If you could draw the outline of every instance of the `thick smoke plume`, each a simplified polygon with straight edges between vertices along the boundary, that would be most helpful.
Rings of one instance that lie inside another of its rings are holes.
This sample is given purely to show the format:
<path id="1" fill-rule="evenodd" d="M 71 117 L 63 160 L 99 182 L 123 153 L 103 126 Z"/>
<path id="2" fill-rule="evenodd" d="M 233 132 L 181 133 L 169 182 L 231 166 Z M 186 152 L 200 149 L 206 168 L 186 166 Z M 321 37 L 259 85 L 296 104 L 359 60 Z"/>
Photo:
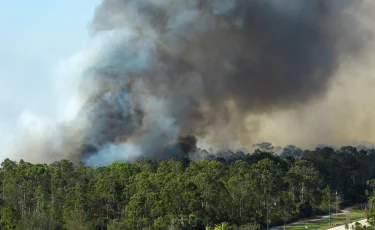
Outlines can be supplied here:
<path id="1" fill-rule="evenodd" d="M 150 157 L 163 158 L 163 149 L 180 135 L 193 134 L 203 138 L 212 127 L 229 124 L 236 130 L 249 114 L 289 108 L 324 95 L 337 68 L 340 55 L 355 55 L 361 47 L 361 38 L 356 35 L 352 37 L 350 28 L 356 25 L 355 20 L 345 13 L 345 8 L 350 6 L 349 1 L 255 1 L 230 0 L 194 1 L 105 0 L 97 9 L 92 26 L 93 34 L 110 30 L 113 34 L 113 41 L 107 52 L 93 67 L 87 74 L 83 87 L 95 90 L 89 93 L 89 98 L 80 116 L 86 115 L 91 125 L 85 132 L 84 143 L 99 149 L 107 143 L 128 142 L 141 146 L 143 154 Z M 184 143 L 181 150 L 188 151 L 193 148 L 186 146 L 187 138 L 181 137 Z"/>
<path id="2" fill-rule="evenodd" d="M 104 0 L 96 10 L 90 30 L 93 37 L 101 37 L 102 41 L 96 56 L 83 71 L 83 79 L 79 88 L 79 97 L 83 103 L 77 114 L 77 118 L 69 123 L 70 131 L 65 133 L 62 143 L 71 143 L 65 150 L 69 157 L 95 165 L 118 160 L 131 160 L 141 156 L 162 159 L 194 152 L 199 142 L 213 144 L 218 141 L 224 148 L 234 143 L 238 146 L 249 146 L 253 135 L 261 130 L 258 118 L 249 126 L 249 117 L 280 113 L 318 102 L 326 97 L 343 60 L 359 56 L 369 42 L 368 32 L 354 11 L 367 2 L 346 0 L 312 1 L 289 0 Z"/>

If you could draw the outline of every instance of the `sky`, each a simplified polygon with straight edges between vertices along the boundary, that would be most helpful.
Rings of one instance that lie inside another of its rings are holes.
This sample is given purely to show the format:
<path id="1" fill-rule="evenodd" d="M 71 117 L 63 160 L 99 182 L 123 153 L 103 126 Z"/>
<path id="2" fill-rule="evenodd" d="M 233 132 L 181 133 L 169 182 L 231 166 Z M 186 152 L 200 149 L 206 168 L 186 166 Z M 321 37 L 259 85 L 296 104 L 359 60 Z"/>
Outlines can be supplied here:
<path id="1" fill-rule="evenodd" d="M 21 119 L 26 117 L 30 114 L 56 119 L 61 111 L 58 102 L 60 94 L 56 93 L 57 85 L 64 81 L 57 81 L 57 74 L 61 69 L 62 64 L 80 50 L 87 45 L 89 39 L 88 26 L 92 18 L 95 7 L 99 4 L 99 0 L 66 0 L 62 1 L 36 0 L 30 1 L 23 0 L 19 1 L 0 1 L 0 109 L 0 140 L 14 131 Z"/>

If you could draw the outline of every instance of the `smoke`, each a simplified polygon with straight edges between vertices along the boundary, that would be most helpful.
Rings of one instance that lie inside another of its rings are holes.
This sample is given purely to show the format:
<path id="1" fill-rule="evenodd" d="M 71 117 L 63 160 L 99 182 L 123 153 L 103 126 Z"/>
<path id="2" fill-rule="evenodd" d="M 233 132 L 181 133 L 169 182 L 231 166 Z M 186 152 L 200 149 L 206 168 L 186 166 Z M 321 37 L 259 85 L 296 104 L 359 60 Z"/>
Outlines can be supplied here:
<path id="1" fill-rule="evenodd" d="M 332 1 L 325 3 L 318 1 L 289 1 L 282 4 L 278 1 L 116 1 L 108 0 L 102 2 L 96 11 L 91 29 L 93 34 L 112 32 L 113 36 L 109 50 L 94 66 L 89 75 L 87 85 L 94 85 L 95 91 L 91 92 L 87 110 L 83 109 L 83 114 L 89 113 L 90 129 L 86 130 L 85 142 L 98 149 L 107 142 L 114 143 L 120 136 L 123 142 L 135 142 L 145 148 L 144 155 L 155 158 L 156 149 L 176 140 L 179 135 L 194 134 L 201 138 L 209 136 L 211 130 L 220 130 L 213 135 L 219 135 L 227 144 L 233 140 L 239 140 L 243 136 L 250 136 L 252 131 L 241 127 L 245 119 L 250 115 L 293 108 L 324 96 L 331 80 L 338 68 L 341 55 L 356 55 L 360 52 L 365 39 L 357 35 L 351 35 L 351 28 L 358 28 L 356 20 L 344 10 L 353 7 L 348 1 Z M 156 108 L 147 103 L 150 100 L 160 100 Z"/>
<path id="2" fill-rule="evenodd" d="M 368 1 L 332 0 L 328 1 L 274 0 L 125 0 L 103 0 L 96 10 L 89 30 L 93 38 L 100 40 L 94 47 L 80 71 L 81 80 L 75 100 L 74 118 L 57 126 L 69 127 L 61 139 L 60 134 L 50 138 L 50 142 L 71 143 L 63 151 L 72 159 L 81 159 L 91 165 L 107 164 L 115 160 L 133 160 L 141 155 L 160 160 L 195 151 L 197 145 L 222 148 L 247 147 L 260 140 L 271 141 L 279 145 L 294 144 L 306 146 L 317 145 L 316 141 L 348 141 L 348 130 L 343 127 L 344 116 L 357 117 L 358 111 L 341 110 L 340 100 L 344 94 L 351 95 L 346 87 L 336 81 L 354 82 L 353 77 L 339 78 L 347 69 L 343 64 L 353 63 L 372 47 L 371 34 L 373 28 L 367 28 L 368 22 L 363 18 L 372 17 L 365 10 L 374 9 L 374 4 Z M 315 132 L 315 138 L 304 133 Z M 325 137 L 336 134 L 337 139 Z M 357 95 L 358 99 L 367 97 Z M 319 131 L 319 125 L 325 126 Z"/>

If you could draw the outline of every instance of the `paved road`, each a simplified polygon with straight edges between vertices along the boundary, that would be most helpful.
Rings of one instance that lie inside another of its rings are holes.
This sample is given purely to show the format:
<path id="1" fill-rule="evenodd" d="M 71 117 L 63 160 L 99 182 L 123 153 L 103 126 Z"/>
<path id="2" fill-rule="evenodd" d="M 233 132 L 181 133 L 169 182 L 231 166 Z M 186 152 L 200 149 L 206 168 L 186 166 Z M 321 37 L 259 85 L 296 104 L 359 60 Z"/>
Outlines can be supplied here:
<path id="1" fill-rule="evenodd" d="M 345 225 L 343 225 L 336 227 L 328 229 L 331 230 L 345 230 Z M 367 219 L 363 219 L 365 220 L 357 221 L 358 222 L 363 225 L 367 224 Z M 352 225 L 356 224 L 355 223 L 354 221 L 353 223 L 349 224 L 349 229 L 352 229 L 351 226 Z"/>
<path id="2" fill-rule="evenodd" d="M 323 215 L 325 216 L 321 216 L 315 219 L 306 220 L 302 220 L 292 223 L 291 223 L 285 226 L 291 226 L 300 223 L 304 222 L 313 223 L 315 221 L 319 221 L 323 219 L 327 219 L 327 222 L 329 217 L 328 215 Z M 334 216 L 348 214 L 353 207 L 356 207 L 354 206 L 346 208 L 342 210 L 341 211 L 341 212 L 337 214 L 332 214 L 332 216 Z M 332 230 L 336 230 L 345 229 L 345 228 L 344 224 L 343 226 L 339 226 L 334 228 L 332 228 Z M 279 226 L 271 228 L 271 230 L 277 230 L 284 229 L 284 227 L 282 226 Z M 362 223 L 360 220 L 359 222 L 362 224 Z M 363 221 L 365 221 L 364 219 Z"/>

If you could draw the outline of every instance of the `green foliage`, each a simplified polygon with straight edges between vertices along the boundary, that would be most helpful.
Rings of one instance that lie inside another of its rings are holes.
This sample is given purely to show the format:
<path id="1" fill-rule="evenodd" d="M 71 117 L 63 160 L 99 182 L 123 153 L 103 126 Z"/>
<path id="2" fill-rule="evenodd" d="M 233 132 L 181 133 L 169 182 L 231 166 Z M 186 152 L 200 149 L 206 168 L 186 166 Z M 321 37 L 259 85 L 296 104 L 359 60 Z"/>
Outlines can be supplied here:
<path id="1" fill-rule="evenodd" d="M 356 222 L 352 228 L 354 230 L 369 230 L 374 228 L 366 225 L 363 225 L 358 222 Z"/>
<path id="2" fill-rule="evenodd" d="M 44 214 L 34 213 L 30 213 L 26 215 L 18 222 L 18 223 L 16 227 L 17 230 L 22 230 L 26 229 L 31 230 L 42 230 L 49 229 L 50 227 L 49 218 L 48 216 Z"/>
<path id="3" fill-rule="evenodd" d="M 366 215 L 368 222 L 370 226 L 375 227 L 375 196 L 372 196 L 369 201 L 369 205 L 370 207 L 368 211 L 367 210 L 367 215 Z"/>
<path id="4" fill-rule="evenodd" d="M 243 225 L 238 228 L 238 230 L 256 230 L 260 229 L 260 225 L 258 224 L 254 224 L 248 223 L 250 224 Z"/>
<path id="5" fill-rule="evenodd" d="M 1 227 L 0 229 L 8 230 L 9 229 L 14 229 L 16 225 L 19 215 L 15 209 L 8 203 L 6 203 L 1 206 L 1 210 L 0 227 Z"/>
<path id="6" fill-rule="evenodd" d="M 81 211 L 73 211 L 64 219 L 65 225 L 64 223 L 64 228 L 68 230 L 88 230 L 93 229 L 93 224 L 88 220 L 87 215 L 85 212 Z"/>
<path id="7" fill-rule="evenodd" d="M 112 220 L 110 220 L 107 226 L 107 230 L 121 230 L 125 229 L 124 224 L 120 222 L 116 219 Z"/>
<path id="8" fill-rule="evenodd" d="M 225 222 L 218 224 L 214 227 L 214 230 L 231 230 L 233 229 L 231 225 L 229 223 Z"/>
<path id="9" fill-rule="evenodd" d="M 234 229 L 249 230 L 265 228 L 267 217 L 272 225 L 280 225 L 301 218 L 334 210 L 341 205 L 365 201 L 365 190 L 371 196 L 375 190 L 374 169 L 375 154 L 372 150 L 364 154 L 351 147 L 345 147 L 336 152 L 330 148 L 318 149 L 311 151 L 303 151 L 290 145 L 281 156 L 257 150 L 252 154 L 239 154 L 229 160 L 215 159 L 190 162 L 173 159 L 157 163 L 145 158 L 133 163 L 117 162 L 105 167 L 94 168 L 64 160 L 48 164 L 31 164 L 23 161 L 15 162 L 7 159 L 2 162 L 0 170 L 0 229 L 104 229 L 108 230 L 123 229 L 174 229 L 178 230 L 201 229 Z M 369 209 L 368 216 L 370 222 L 375 220 L 375 210 Z M 267 151 L 275 149 L 268 143 L 264 143 L 260 148 Z M 370 206 L 375 208 L 375 201 L 371 198 Z"/>

